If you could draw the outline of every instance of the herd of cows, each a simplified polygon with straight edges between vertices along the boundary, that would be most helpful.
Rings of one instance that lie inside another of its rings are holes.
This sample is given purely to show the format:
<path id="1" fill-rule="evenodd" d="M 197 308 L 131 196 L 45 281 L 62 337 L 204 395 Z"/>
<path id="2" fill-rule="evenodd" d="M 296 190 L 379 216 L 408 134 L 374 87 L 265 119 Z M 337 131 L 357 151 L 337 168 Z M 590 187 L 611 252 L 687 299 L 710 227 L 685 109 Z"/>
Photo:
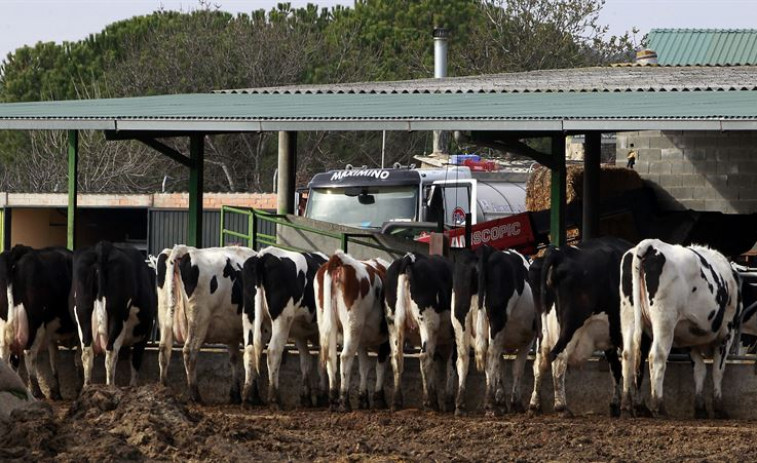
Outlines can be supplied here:
<path id="1" fill-rule="evenodd" d="M 59 248 L 34 249 L 18 245 L 0 255 L 0 328 L 0 357 L 15 366 L 24 359 L 31 393 L 41 398 L 36 359 L 41 348 L 48 350 L 52 372 L 50 398 L 60 399 L 56 362 L 59 344 L 79 347 L 85 385 L 91 384 L 94 355 L 105 353 L 106 383 L 114 384 L 119 349 L 131 347 L 131 384 L 136 385 L 145 347 L 157 318 L 160 336 L 159 351 L 160 381 L 164 385 L 174 343 L 181 343 L 190 399 L 201 402 L 197 377 L 197 359 L 203 344 L 227 344 L 232 372 L 231 402 L 262 404 L 259 380 L 263 348 L 267 348 L 268 404 L 280 406 L 279 370 L 286 343 L 293 341 L 299 351 L 302 380 L 300 398 L 302 405 L 328 405 L 334 410 L 350 410 L 350 381 L 355 354 L 359 365 L 358 408 L 387 407 L 384 388 L 387 365 L 393 369 L 392 409 L 402 407 L 403 357 L 408 346 L 419 347 L 424 407 L 466 413 L 466 379 L 471 359 L 486 378 L 485 412 L 523 411 L 521 380 L 529 353 L 535 348 L 534 385 L 528 409 L 541 412 L 541 383 L 551 366 L 557 412 L 569 414 L 565 390 L 566 368 L 582 364 L 597 350 L 603 351 L 615 382 L 610 414 L 665 415 L 662 385 L 671 348 L 687 348 L 694 366 L 696 417 L 708 417 L 703 393 L 706 370 L 703 356 L 713 356 L 713 416 L 720 418 L 728 416 L 723 408 L 721 383 L 730 347 L 741 334 L 757 335 L 755 292 L 723 255 L 707 247 L 670 245 L 657 240 L 645 240 L 637 245 L 609 236 L 562 248 L 550 247 L 534 261 L 512 250 L 498 251 L 488 247 L 454 253 L 454 259 L 410 253 L 390 263 L 380 259 L 360 261 L 339 250 L 332 255 L 294 252 L 271 247 L 258 251 L 238 246 L 202 249 L 179 245 L 160 253 L 153 268 L 135 248 L 105 242 L 73 252 Z M 504 387 L 505 352 L 514 353 L 510 397 Z M 640 389 L 645 358 L 649 363 L 651 395 L 646 401 Z M 376 352 L 374 394 L 369 394 L 368 376 L 374 361 L 368 352 Z M 319 348 L 318 379 L 314 375 L 309 343 Z M 240 343 L 243 347 L 244 382 L 238 367 Z"/>

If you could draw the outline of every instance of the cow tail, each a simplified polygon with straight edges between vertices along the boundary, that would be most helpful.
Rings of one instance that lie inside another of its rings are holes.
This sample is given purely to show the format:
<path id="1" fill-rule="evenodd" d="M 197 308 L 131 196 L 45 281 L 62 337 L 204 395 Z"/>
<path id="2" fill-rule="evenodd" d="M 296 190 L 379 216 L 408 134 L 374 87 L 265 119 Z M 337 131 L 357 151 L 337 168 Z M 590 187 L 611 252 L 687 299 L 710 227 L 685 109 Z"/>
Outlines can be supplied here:
<path id="1" fill-rule="evenodd" d="M 488 247 L 483 247 L 480 251 L 478 266 L 478 286 L 477 306 L 474 310 L 476 315 L 475 324 L 475 340 L 474 347 L 476 368 L 480 372 L 485 370 L 486 366 L 486 356 L 488 348 L 489 338 L 489 327 L 488 318 L 485 309 L 486 289 L 486 270 L 487 266 L 486 264 L 491 253 Z"/>
<path id="2" fill-rule="evenodd" d="M 649 249 L 651 242 L 647 239 L 637 245 L 633 254 L 632 267 L 632 289 L 633 299 L 634 321 L 632 343 L 632 349 L 634 361 L 634 373 L 637 377 L 641 363 L 641 340 L 643 331 L 642 322 L 642 313 L 647 303 L 647 296 L 646 283 L 643 268 L 644 257 Z"/>
<path id="3" fill-rule="evenodd" d="M 341 261 L 338 256 L 340 251 L 338 251 L 327 263 L 324 269 L 322 283 L 320 289 L 320 299 L 323 305 L 318 314 L 322 316 L 322 320 L 319 324 L 320 342 L 320 358 L 322 366 L 325 368 L 329 358 L 336 358 L 338 328 L 337 313 L 338 303 L 336 299 L 337 294 L 336 287 L 335 273 L 339 271 Z"/>
<path id="4" fill-rule="evenodd" d="M 397 327 L 397 344 L 400 351 L 403 349 L 404 341 L 403 337 L 408 314 L 410 298 L 410 292 L 409 288 L 410 282 L 410 275 L 412 271 L 412 266 L 415 261 L 415 256 L 408 252 L 400 264 L 399 275 L 397 280 L 396 301 L 396 305 L 394 317 L 394 322 Z"/>
<path id="5" fill-rule="evenodd" d="M 260 375 L 260 364 L 263 348 L 262 326 L 264 313 L 266 309 L 265 304 L 265 286 L 262 281 L 263 271 L 263 259 L 259 257 L 254 257 L 255 263 L 254 273 L 255 271 L 256 292 L 254 302 L 253 340 L 253 367 L 258 375 Z"/>

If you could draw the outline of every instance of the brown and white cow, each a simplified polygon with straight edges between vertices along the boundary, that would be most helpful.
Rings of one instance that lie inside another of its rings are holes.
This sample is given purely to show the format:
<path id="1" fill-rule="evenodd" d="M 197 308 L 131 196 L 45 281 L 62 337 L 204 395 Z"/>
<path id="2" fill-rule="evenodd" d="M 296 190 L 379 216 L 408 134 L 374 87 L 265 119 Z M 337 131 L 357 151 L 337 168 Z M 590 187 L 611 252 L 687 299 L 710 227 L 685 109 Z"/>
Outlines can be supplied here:
<path id="1" fill-rule="evenodd" d="M 355 352 L 359 357 L 360 380 L 358 400 L 359 408 L 364 409 L 369 407 L 367 382 L 370 365 L 368 354 L 368 349 L 378 349 L 378 360 L 376 366 L 376 385 L 373 398 L 375 407 L 382 408 L 386 406 L 384 395 L 384 379 L 389 352 L 388 331 L 382 305 L 383 297 L 383 282 L 388 262 L 381 259 L 359 261 L 339 250 L 316 272 L 315 287 L 318 329 L 320 334 L 321 361 L 326 367 L 329 378 L 330 402 L 333 411 L 338 406 L 341 411 L 351 410 L 349 397 L 351 373 Z M 341 373 L 341 389 L 337 391 L 337 339 L 341 330 L 343 338 L 340 367 Z"/>
<path id="2" fill-rule="evenodd" d="M 241 270 L 245 260 L 257 254 L 252 249 L 238 246 L 199 249 L 177 244 L 166 258 L 165 250 L 159 257 L 157 267 L 157 277 L 160 331 L 161 335 L 159 357 L 161 383 L 166 384 L 171 351 L 174 342 L 183 343 L 183 355 L 191 400 L 201 401 L 197 380 L 196 363 L 200 347 L 206 343 L 225 344 L 228 348 L 232 377 L 230 396 L 231 402 L 240 402 L 240 373 L 238 367 L 239 345 L 242 340 L 242 324 L 239 316 L 243 303 L 242 292 Z"/>
<path id="3" fill-rule="evenodd" d="M 385 282 L 385 312 L 388 326 L 394 378 L 394 393 L 392 403 L 392 409 L 402 408 L 402 396 L 401 377 L 404 366 L 404 344 L 406 340 L 421 348 L 420 358 L 423 387 L 423 403 L 425 408 L 436 410 L 439 408 L 435 372 L 435 363 L 441 363 L 447 370 L 444 401 L 444 408 L 449 410 L 453 407 L 454 369 L 451 364 L 455 343 L 451 320 L 452 265 L 445 257 L 409 253 L 403 257 L 394 261 L 387 270 Z"/>

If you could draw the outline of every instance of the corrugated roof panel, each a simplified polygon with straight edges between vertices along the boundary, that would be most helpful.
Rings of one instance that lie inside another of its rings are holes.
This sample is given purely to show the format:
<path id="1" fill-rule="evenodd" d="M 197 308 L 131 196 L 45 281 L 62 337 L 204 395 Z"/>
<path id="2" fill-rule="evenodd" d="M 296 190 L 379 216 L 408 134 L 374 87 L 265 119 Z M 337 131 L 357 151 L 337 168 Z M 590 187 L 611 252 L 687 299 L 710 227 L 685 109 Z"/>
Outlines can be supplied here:
<path id="1" fill-rule="evenodd" d="M 757 65 L 757 29 L 652 29 L 649 34 L 648 41 L 648 46 L 657 53 L 659 64 L 665 66 L 718 66 Z"/>
<path id="2" fill-rule="evenodd" d="M 654 119 L 757 118 L 757 90 L 717 91 L 675 92 L 570 92 L 403 94 L 194 94 L 117 99 L 85 100 L 51 103 L 26 103 L 0 104 L 0 129 L 4 120 L 103 120 L 242 121 L 289 120 L 433 120 L 585 119 L 612 118 L 625 119 L 648 118 Z"/>

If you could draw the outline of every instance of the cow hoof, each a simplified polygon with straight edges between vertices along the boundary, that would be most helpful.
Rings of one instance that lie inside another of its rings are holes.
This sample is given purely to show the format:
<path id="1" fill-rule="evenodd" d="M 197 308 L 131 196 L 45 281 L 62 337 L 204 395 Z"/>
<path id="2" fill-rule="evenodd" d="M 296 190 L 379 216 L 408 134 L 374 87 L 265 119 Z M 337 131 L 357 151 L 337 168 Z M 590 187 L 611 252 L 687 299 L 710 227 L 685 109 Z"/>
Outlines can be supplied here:
<path id="1" fill-rule="evenodd" d="M 45 399 L 45 396 L 41 390 L 38 385 L 36 387 L 32 387 L 31 390 L 33 396 L 37 399 Z"/>
<path id="2" fill-rule="evenodd" d="M 257 406 L 262 405 L 262 401 L 257 387 L 254 385 L 252 386 L 245 386 L 243 393 L 243 402 L 245 406 Z"/>
<path id="3" fill-rule="evenodd" d="M 517 400 L 515 401 L 511 401 L 510 406 L 510 412 L 519 414 L 525 412 L 525 409 L 521 401 Z"/>
<path id="4" fill-rule="evenodd" d="M 397 411 L 402 409 L 403 407 L 403 397 L 401 391 L 395 391 L 393 398 L 391 407 L 391 411 Z"/>
<path id="5" fill-rule="evenodd" d="M 616 418 L 621 416 L 621 410 L 619 405 L 615 403 L 611 403 L 610 406 L 610 416 Z"/>
<path id="6" fill-rule="evenodd" d="M 714 409 L 713 411 L 713 415 L 715 419 L 721 420 L 730 419 L 730 418 L 729 414 L 725 411 L 721 409 Z"/>
<path id="7" fill-rule="evenodd" d="M 528 417 L 533 417 L 542 414 L 542 409 L 540 404 L 529 404 L 528 413 Z"/>
<path id="8" fill-rule="evenodd" d="M 664 406 L 660 405 L 656 411 L 653 410 L 653 416 L 656 417 L 663 418 L 667 418 L 668 414 Z"/>
<path id="9" fill-rule="evenodd" d="M 327 393 L 325 392 L 318 392 L 316 395 L 316 406 L 320 408 L 326 407 L 329 406 L 329 397 Z"/>
<path id="10" fill-rule="evenodd" d="M 241 404 L 242 400 L 240 392 L 238 387 L 231 389 L 229 395 L 231 404 Z"/>
<path id="11" fill-rule="evenodd" d="M 362 410 L 366 410 L 370 408 L 369 398 L 367 390 L 359 393 L 358 402 L 358 409 Z"/>
<path id="12" fill-rule="evenodd" d="M 450 398 L 445 399 L 443 403 L 443 412 L 448 413 L 450 413 L 456 410 L 455 401 L 452 397 L 448 397 Z"/>
<path id="13" fill-rule="evenodd" d="M 312 408 L 312 401 L 311 397 L 309 393 L 301 393 L 300 396 L 300 406 L 306 408 Z"/>
<path id="14" fill-rule="evenodd" d="M 695 419 L 708 419 L 708 414 L 706 408 L 707 407 L 695 407 L 695 410 L 694 415 Z"/>
<path id="15" fill-rule="evenodd" d="M 190 387 L 189 394 L 189 399 L 190 401 L 195 403 L 200 404 L 202 403 L 202 399 L 199 392 L 199 388 L 195 385 Z"/>
<path id="16" fill-rule="evenodd" d="M 329 407 L 330 411 L 335 412 L 339 409 L 339 392 L 337 389 L 333 389 L 329 391 Z"/>
<path id="17" fill-rule="evenodd" d="M 645 404 L 641 403 L 642 404 L 637 404 L 634 408 L 634 412 L 636 417 L 642 417 L 651 418 L 653 417 L 653 413 L 651 411 Z"/>
<path id="18" fill-rule="evenodd" d="M 57 388 L 50 391 L 50 399 L 54 401 L 59 401 L 63 400 L 63 399 L 58 388 L 57 390 Z"/>
<path id="19" fill-rule="evenodd" d="M 343 413 L 347 413 L 352 411 L 351 405 L 349 399 L 350 398 L 346 396 L 341 398 L 340 397 L 339 406 L 339 412 Z"/>
<path id="20" fill-rule="evenodd" d="M 387 408 L 387 404 L 385 398 L 385 394 L 383 390 L 379 391 L 375 391 L 373 395 L 373 408 L 376 409 L 385 409 Z"/>
<path id="21" fill-rule="evenodd" d="M 567 407 L 563 405 L 564 406 L 559 406 L 555 407 L 555 412 L 560 416 L 563 418 L 573 418 L 573 414 Z"/>

